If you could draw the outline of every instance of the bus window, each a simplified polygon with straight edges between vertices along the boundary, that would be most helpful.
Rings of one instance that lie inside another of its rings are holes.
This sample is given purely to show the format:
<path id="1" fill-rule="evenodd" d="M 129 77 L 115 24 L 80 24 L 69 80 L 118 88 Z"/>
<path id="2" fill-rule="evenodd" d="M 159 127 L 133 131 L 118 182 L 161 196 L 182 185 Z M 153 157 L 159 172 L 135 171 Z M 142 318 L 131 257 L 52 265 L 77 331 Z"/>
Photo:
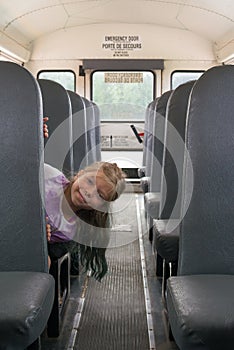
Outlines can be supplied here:
<path id="1" fill-rule="evenodd" d="M 43 70 L 38 73 L 38 79 L 45 79 L 52 80 L 60 84 L 67 90 L 75 91 L 75 75 L 73 71 L 67 71 L 57 70 L 59 71 L 53 70 Z"/>
<path id="2" fill-rule="evenodd" d="M 139 121 L 144 120 L 145 114 L 145 110 L 148 104 L 153 100 L 154 96 L 155 76 L 153 72 L 149 71 L 95 71 L 92 75 L 92 100 L 100 107 L 100 115 L 101 121 Z"/>
<path id="3" fill-rule="evenodd" d="M 173 89 L 173 90 L 180 85 L 186 82 L 191 80 L 195 80 L 199 78 L 204 72 L 205 71 L 174 71 L 171 75 L 171 89 Z"/>

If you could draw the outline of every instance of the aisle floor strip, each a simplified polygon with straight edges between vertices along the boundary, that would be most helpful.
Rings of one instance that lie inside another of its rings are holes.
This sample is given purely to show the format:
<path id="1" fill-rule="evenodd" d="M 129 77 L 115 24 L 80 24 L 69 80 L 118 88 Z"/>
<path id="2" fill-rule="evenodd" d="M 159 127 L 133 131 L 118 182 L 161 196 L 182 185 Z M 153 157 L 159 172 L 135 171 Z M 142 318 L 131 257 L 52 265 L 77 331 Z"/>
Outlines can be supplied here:
<path id="1" fill-rule="evenodd" d="M 68 343 L 67 350 L 74 350 L 75 343 L 79 326 L 83 309 L 84 305 L 86 291 L 88 286 L 88 282 L 90 277 L 90 273 L 88 272 L 84 282 L 84 285 L 82 291 L 81 296 L 79 299 L 77 310 L 77 311 L 74 318 L 73 323 L 72 331 L 71 332 Z"/>
<path id="2" fill-rule="evenodd" d="M 137 194 L 135 195 L 136 205 L 136 211 L 137 221 L 139 240 L 139 245 L 141 265 L 142 277 L 145 302 L 146 316 L 148 332 L 149 350 L 156 350 L 156 346 L 155 342 L 153 324 L 151 303 L 150 299 L 146 267 L 145 254 L 143 240 L 142 224 L 140 212 L 140 207 L 139 198 Z M 81 298 L 80 296 L 76 314 L 73 321 L 73 325 L 72 329 L 67 348 L 67 350 L 75 350 L 75 343 L 77 338 L 79 325 L 80 325 L 81 317 L 84 306 L 85 298 L 89 280 L 89 275 L 87 275 L 82 291 Z"/>
<path id="3" fill-rule="evenodd" d="M 155 341 L 153 323 L 151 303 L 150 299 L 146 268 L 145 255 L 143 240 L 142 226 L 139 201 L 138 194 L 135 195 L 136 199 L 137 223 L 138 223 L 139 244 L 140 248 L 141 264 L 142 272 L 143 284 L 145 300 L 146 313 L 147 317 L 147 323 L 149 340 L 150 350 L 156 350 L 156 345 Z"/>

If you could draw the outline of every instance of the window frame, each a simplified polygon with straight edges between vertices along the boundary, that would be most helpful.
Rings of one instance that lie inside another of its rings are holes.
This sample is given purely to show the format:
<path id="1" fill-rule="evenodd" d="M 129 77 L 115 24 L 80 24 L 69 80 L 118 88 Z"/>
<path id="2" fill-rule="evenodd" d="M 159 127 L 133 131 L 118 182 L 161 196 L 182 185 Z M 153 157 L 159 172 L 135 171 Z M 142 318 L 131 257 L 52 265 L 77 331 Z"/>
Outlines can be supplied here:
<path id="1" fill-rule="evenodd" d="M 152 101 L 153 99 L 154 101 L 156 95 L 156 91 L 157 75 L 153 70 L 149 69 L 136 69 L 132 70 L 128 69 L 96 69 L 91 72 L 90 77 L 90 99 L 95 102 L 93 99 L 93 90 L 94 92 L 93 83 L 93 76 L 96 72 L 111 73 L 124 72 L 128 73 L 139 72 L 139 73 L 148 72 L 152 74 L 153 78 Z M 102 123 L 124 123 L 135 122 L 141 123 L 145 120 L 143 119 L 118 119 L 101 119 L 101 117 L 100 116 L 101 122 Z M 150 100 L 149 103 L 151 102 Z"/>
<path id="2" fill-rule="evenodd" d="M 38 71 L 37 75 L 37 79 L 47 79 L 45 78 L 40 78 L 40 74 L 43 73 L 49 72 L 53 73 L 57 72 L 57 73 L 61 72 L 66 73 L 72 73 L 74 77 L 74 85 L 73 90 L 70 91 L 76 92 L 76 74 L 73 70 L 69 69 L 43 69 L 39 71 Z M 69 89 L 68 89 L 60 82 L 53 80 L 63 86 L 66 90 L 71 90 Z"/>
<path id="3" fill-rule="evenodd" d="M 199 70 L 193 69 L 195 70 L 184 69 L 182 70 L 178 69 L 176 70 L 175 70 L 171 73 L 170 78 L 170 88 L 173 89 L 174 89 L 178 86 L 174 87 L 173 86 L 173 75 L 176 73 L 202 73 L 202 74 L 206 71 L 204 70 Z M 190 78 L 188 81 L 191 80 Z"/>

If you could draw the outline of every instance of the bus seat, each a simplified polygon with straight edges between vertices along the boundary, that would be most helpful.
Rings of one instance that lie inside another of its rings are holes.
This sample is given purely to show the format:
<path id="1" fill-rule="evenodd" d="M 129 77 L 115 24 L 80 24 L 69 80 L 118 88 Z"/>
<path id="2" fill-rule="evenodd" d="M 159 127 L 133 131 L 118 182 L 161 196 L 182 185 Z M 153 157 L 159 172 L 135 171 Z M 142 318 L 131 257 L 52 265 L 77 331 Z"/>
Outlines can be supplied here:
<path id="1" fill-rule="evenodd" d="M 95 149 L 96 147 L 96 161 L 101 161 L 101 132 L 100 115 L 100 110 L 97 104 L 92 101 L 91 102 L 93 106 L 94 113 L 95 119 L 95 140 L 96 144 Z"/>
<path id="2" fill-rule="evenodd" d="M 97 161 L 96 156 L 97 152 L 96 147 L 96 122 L 93 105 L 91 101 L 84 97 L 81 98 L 83 99 L 86 109 L 86 122 L 87 130 L 86 128 L 87 138 L 87 150 L 88 152 L 86 156 L 87 158 L 87 164 L 89 165 Z"/>
<path id="3" fill-rule="evenodd" d="M 174 265 L 173 273 L 176 273 L 178 257 L 179 233 L 179 228 L 176 226 L 180 223 L 181 209 L 181 199 L 183 174 L 185 130 L 188 103 L 191 90 L 195 81 L 190 81 L 177 87 L 173 92 L 169 101 L 167 111 L 167 125 L 165 135 L 165 145 L 163 153 L 163 159 L 161 180 L 160 201 L 158 202 L 159 210 L 159 214 L 158 219 L 153 219 L 153 245 L 155 254 L 159 254 L 164 261 L 164 268 L 163 275 L 164 283 L 167 277 L 166 272 L 170 271 L 166 264 L 171 263 Z"/>
<path id="4" fill-rule="evenodd" d="M 149 103 L 146 109 L 145 115 L 144 126 L 144 130 L 143 147 L 143 151 L 142 166 L 138 168 L 138 177 L 141 178 L 146 176 L 146 159 L 149 146 L 148 143 L 150 135 L 150 127 L 149 125 L 150 121 L 152 118 L 152 113 L 154 109 L 154 107 L 155 101 L 153 101 Z M 148 191 L 144 191 L 144 193 L 146 192 Z"/>
<path id="5" fill-rule="evenodd" d="M 68 90 L 68 93 L 70 98 L 72 110 L 72 123 L 73 145 L 73 155 L 74 165 L 73 163 L 74 171 L 74 175 L 80 170 L 84 168 L 88 165 L 87 157 L 86 156 L 88 152 L 87 147 L 86 119 L 85 105 L 82 97 L 78 94 L 72 91 Z"/>
<path id="6" fill-rule="evenodd" d="M 48 125 L 49 129 L 49 138 L 45 140 L 45 146 L 44 150 L 45 156 L 45 162 L 62 171 L 69 178 L 74 172 L 73 162 L 72 133 L 72 117 L 71 102 L 68 93 L 62 85 L 54 81 L 45 79 L 38 79 L 38 81 L 41 91 L 43 103 L 44 116 L 49 117 Z M 70 271 L 68 267 L 70 266 L 70 254 L 66 254 L 60 258 L 51 261 L 50 274 L 55 278 L 55 296 L 52 311 L 48 321 L 47 330 L 48 337 L 58 337 L 60 330 L 62 321 L 62 317 L 70 295 Z M 63 282 L 67 285 L 62 289 L 60 276 L 63 276 Z M 64 292 L 62 296 L 62 304 L 61 306 L 61 296 L 60 291 L 64 288 Z"/>
<path id="7" fill-rule="evenodd" d="M 146 169 L 144 164 L 143 166 L 144 163 L 142 165 L 142 166 L 140 166 L 137 170 L 138 177 L 141 178 L 146 176 L 145 171 Z M 143 151 L 143 155 L 144 157 L 144 153 Z M 143 149 L 144 151 L 144 146 Z"/>
<path id="8" fill-rule="evenodd" d="M 144 134 L 143 155 L 145 159 L 144 162 L 144 175 L 145 176 L 141 177 L 140 183 L 144 194 L 145 193 L 149 191 L 149 183 L 151 168 L 152 153 L 153 141 L 153 132 L 154 119 L 156 115 L 156 107 L 158 99 L 156 99 L 150 103 L 146 111 L 144 131 Z"/>
<path id="9" fill-rule="evenodd" d="M 1 168 L 0 177 L 0 186 L 1 194 L 0 211 L 1 215 L 0 224 L 1 239 L 0 252 L 0 279 L 1 283 L 0 294 L 1 303 L 0 310 L 0 349 L 25 349 L 33 344 L 40 344 L 39 338 L 46 326 L 52 307 L 54 295 L 54 279 L 48 272 L 48 259 L 45 216 L 43 204 L 44 198 L 44 174 L 42 165 L 43 159 L 43 121 L 42 104 L 39 86 L 31 73 L 21 66 L 11 62 L 0 61 L 0 76 L 1 82 L 0 91 L 0 109 L 1 121 L 0 136 L 1 140 L 0 159 Z"/>
<path id="10" fill-rule="evenodd" d="M 52 337 L 54 338 L 59 336 L 64 313 L 68 300 L 70 296 L 70 253 L 67 253 L 59 258 L 51 262 L 50 273 L 55 279 L 55 295 L 52 310 L 50 316 L 48 320 L 47 329 L 47 333 L 48 337 Z"/>
<path id="11" fill-rule="evenodd" d="M 65 175 L 70 176 L 73 172 L 73 159 L 72 136 L 72 114 L 70 98 L 67 92 L 62 85 L 54 81 L 45 79 L 37 79 L 41 89 L 43 102 L 44 116 L 49 117 L 49 121 L 47 122 L 49 129 L 49 138 L 45 140 L 45 163 L 47 163 L 62 171 Z"/>
<path id="12" fill-rule="evenodd" d="M 171 95 L 172 91 L 171 90 L 164 93 L 159 97 L 155 106 L 156 113 L 155 115 L 153 127 L 153 137 L 152 152 L 150 152 L 151 158 L 150 167 L 149 190 L 144 196 L 145 211 L 146 211 L 148 219 L 149 235 L 150 242 L 152 239 L 152 234 L 153 218 L 158 218 L 159 208 L 159 201 L 161 181 L 162 164 L 164 143 L 165 125 L 165 118 L 168 101 Z"/>
<path id="13" fill-rule="evenodd" d="M 204 349 L 220 350 L 224 346 L 226 350 L 234 349 L 234 301 L 233 297 L 234 283 L 234 252 L 233 235 L 234 219 L 233 215 L 234 197 L 234 163 L 233 159 L 234 139 L 234 125 L 233 121 L 234 101 L 233 97 L 234 85 L 234 66 L 225 65 L 211 68 L 198 79 L 193 88 L 190 100 L 186 130 L 186 145 L 192 162 L 190 164 L 187 152 L 185 156 L 184 191 L 182 195 L 182 201 L 183 211 L 188 206 L 187 212 L 181 223 L 179 247 L 178 275 L 169 278 L 167 284 L 167 309 L 172 333 L 177 344 L 181 350 Z"/>

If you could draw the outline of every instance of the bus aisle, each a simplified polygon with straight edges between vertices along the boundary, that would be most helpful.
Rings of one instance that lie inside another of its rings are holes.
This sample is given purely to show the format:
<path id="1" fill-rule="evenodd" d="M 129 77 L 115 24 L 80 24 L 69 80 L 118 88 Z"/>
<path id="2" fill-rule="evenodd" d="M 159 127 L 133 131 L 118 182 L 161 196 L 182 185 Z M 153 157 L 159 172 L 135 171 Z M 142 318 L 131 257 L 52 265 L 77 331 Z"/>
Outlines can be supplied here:
<path id="1" fill-rule="evenodd" d="M 47 338 L 46 334 L 42 338 L 42 350 L 79 349 L 86 350 L 168 350 L 177 349 L 174 344 L 168 341 L 165 330 L 165 320 L 161 295 L 161 281 L 156 278 L 154 258 L 146 229 L 143 204 L 143 194 L 125 193 L 114 203 L 113 216 L 113 225 L 109 247 L 106 254 L 109 271 L 100 283 L 93 278 L 81 273 L 79 277 L 71 279 L 71 296 L 67 308 L 63 324 L 59 338 Z"/>

